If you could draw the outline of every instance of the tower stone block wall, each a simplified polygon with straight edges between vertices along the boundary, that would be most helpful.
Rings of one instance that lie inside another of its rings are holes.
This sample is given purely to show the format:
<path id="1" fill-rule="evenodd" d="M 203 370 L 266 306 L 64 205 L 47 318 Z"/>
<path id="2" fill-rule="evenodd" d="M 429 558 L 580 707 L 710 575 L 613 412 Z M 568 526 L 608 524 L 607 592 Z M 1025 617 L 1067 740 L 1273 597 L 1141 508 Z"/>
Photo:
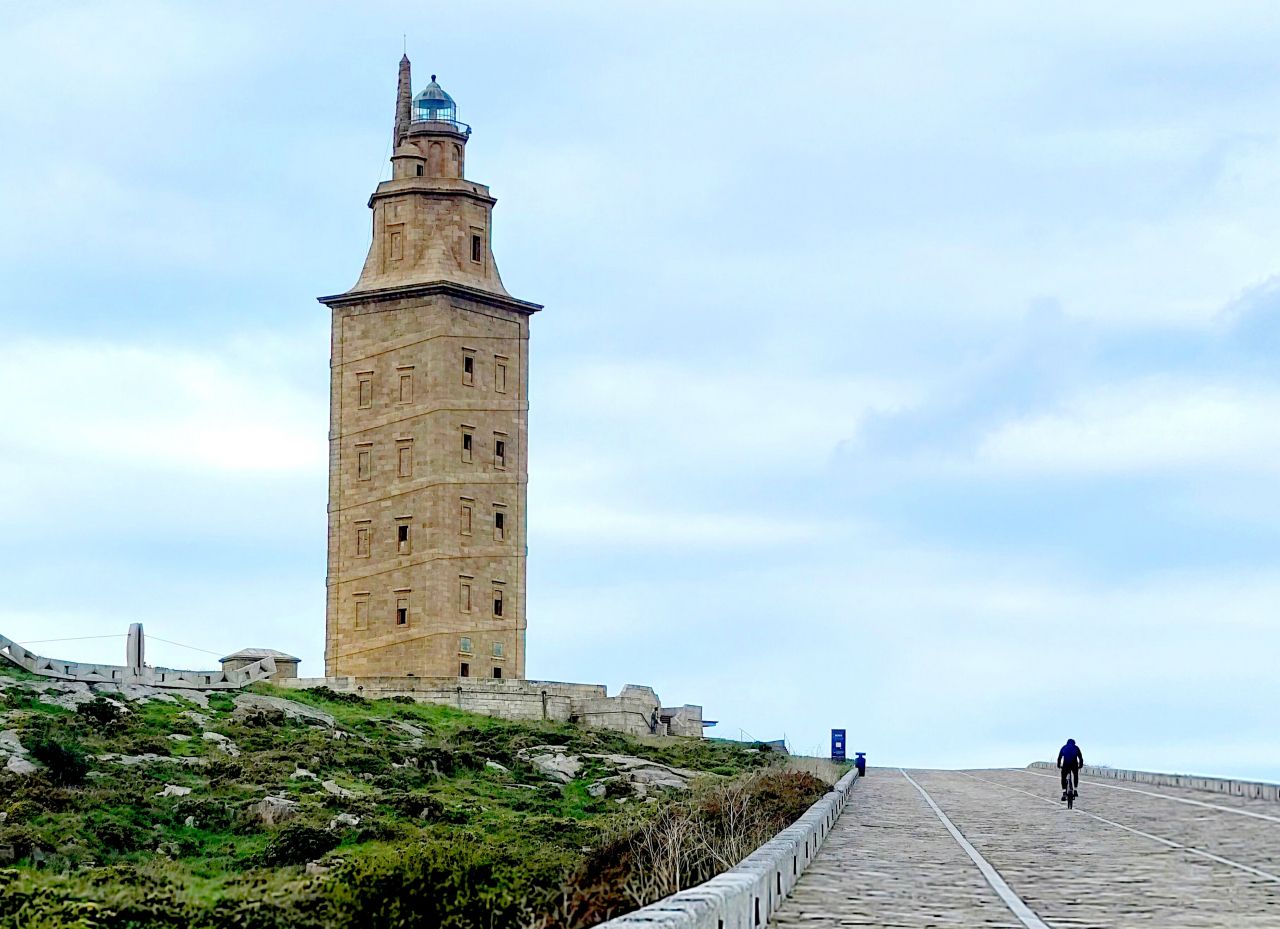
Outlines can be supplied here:
<path id="1" fill-rule="evenodd" d="M 529 317 L 541 307 L 510 297 L 502 283 L 489 246 L 493 200 L 487 188 L 462 177 L 469 129 L 452 119 L 452 101 L 433 81 L 423 93 L 434 107 L 447 100 L 449 118 L 414 119 L 410 105 L 408 59 L 401 61 L 392 179 L 380 184 L 370 200 L 373 222 L 371 247 L 357 285 L 345 294 L 321 299 L 332 311 L 330 462 L 326 668 L 327 677 L 472 677 L 518 679 L 525 677 L 526 451 Z"/>

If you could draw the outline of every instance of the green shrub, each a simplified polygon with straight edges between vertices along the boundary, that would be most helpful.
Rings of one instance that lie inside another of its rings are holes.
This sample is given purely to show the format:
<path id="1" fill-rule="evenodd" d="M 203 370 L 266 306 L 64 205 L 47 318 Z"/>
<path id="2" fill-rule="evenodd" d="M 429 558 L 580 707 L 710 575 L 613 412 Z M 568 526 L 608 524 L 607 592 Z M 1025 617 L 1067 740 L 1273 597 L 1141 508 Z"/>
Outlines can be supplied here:
<path id="1" fill-rule="evenodd" d="M 531 921 L 530 917 L 552 900 L 563 863 L 558 858 L 536 855 L 530 848 L 505 850 L 480 842 L 430 841 L 405 849 L 364 857 L 341 868 L 338 880 L 328 885 L 332 912 L 339 915 L 341 929 L 379 929 L 390 925 L 401 929 L 514 929 Z"/>
<path id="2" fill-rule="evenodd" d="M 0 831 L 0 843 L 14 846 L 16 857 L 20 858 L 25 857 L 38 842 L 39 834 L 33 827 L 24 824 L 22 825 L 10 826 Z"/>
<path id="3" fill-rule="evenodd" d="M 48 738 L 42 738 L 33 742 L 30 749 L 30 754 L 47 767 L 50 780 L 56 785 L 62 787 L 79 785 L 86 777 L 89 767 L 83 751 L 80 746 L 71 741 L 61 742 Z"/>
<path id="4" fill-rule="evenodd" d="M 145 840 L 141 832 L 135 826 L 115 820 L 106 820 L 91 827 L 92 833 L 99 843 L 109 850 L 122 853 L 134 851 L 144 846 Z"/>
<path id="5" fill-rule="evenodd" d="M 340 840 L 338 836 L 323 829 L 303 823 L 292 822 L 285 825 L 276 833 L 261 855 L 261 864 L 269 866 L 300 864 L 319 858 L 337 846 Z"/>
<path id="6" fill-rule="evenodd" d="M 366 698 L 357 694 L 336 692 L 326 686 L 301 689 L 301 692 L 326 701 L 354 705 L 364 705 L 371 702 Z"/>
<path id="7" fill-rule="evenodd" d="M 7 811 L 8 815 L 7 820 L 15 824 L 33 821 L 45 812 L 44 807 L 31 799 L 20 799 L 9 805 Z"/>
<path id="8" fill-rule="evenodd" d="M 156 736 L 147 736 L 130 740 L 125 747 L 126 753 L 133 755 L 151 754 L 168 757 L 171 753 L 170 744 L 166 739 Z"/>
<path id="9" fill-rule="evenodd" d="M 432 794 L 416 792 L 408 793 L 394 792 L 386 794 L 380 801 L 390 807 L 403 816 L 414 819 L 437 820 L 441 818 L 445 811 L 443 803 Z"/>
<path id="10" fill-rule="evenodd" d="M 77 707 L 77 714 L 97 727 L 104 728 L 117 721 L 122 716 L 122 711 L 103 697 L 99 696 L 89 703 L 82 704 Z"/>

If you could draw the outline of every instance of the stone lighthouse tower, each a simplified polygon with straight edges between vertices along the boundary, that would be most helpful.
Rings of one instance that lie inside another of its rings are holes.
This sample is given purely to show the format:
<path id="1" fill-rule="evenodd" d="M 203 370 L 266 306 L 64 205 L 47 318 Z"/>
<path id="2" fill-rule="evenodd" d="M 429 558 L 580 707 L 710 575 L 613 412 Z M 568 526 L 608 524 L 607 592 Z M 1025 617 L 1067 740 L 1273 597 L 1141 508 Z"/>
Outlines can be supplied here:
<path id="1" fill-rule="evenodd" d="M 526 451 L 529 318 L 542 307 L 510 297 L 503 285 L 490 248 L 493 199 L 487 187 L 465 179 L 465 151 L 471 129 L 457 120 L 455 103 L 434 80 L 414 97 L 407 56 L 400 63 L 391 177 L 371 194 L 372 243 L 358 282 L 345 294 L 319 298 L 332 312 L 326 676 L 523 678 L 525 674 Z"/>

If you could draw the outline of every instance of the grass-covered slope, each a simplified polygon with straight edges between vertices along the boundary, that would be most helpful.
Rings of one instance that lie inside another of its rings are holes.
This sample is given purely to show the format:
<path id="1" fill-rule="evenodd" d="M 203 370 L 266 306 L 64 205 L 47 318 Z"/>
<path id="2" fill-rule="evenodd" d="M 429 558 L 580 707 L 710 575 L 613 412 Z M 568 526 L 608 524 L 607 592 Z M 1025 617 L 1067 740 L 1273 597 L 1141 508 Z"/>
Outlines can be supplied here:
<path id="1" fill-rule="evenodd" d="M 677 739 L 649 740 L 555 724 L 517 724 L 400 699 L 372 701 L 322 692 L 281 692 L 258 684 L 251 694 L 186 699 L 162 693 L 100 694 L 33 677 L 8 666 L 0 671 L 0 927 L 237 927 L 582 926 L 633 907 L 664 891 L 647 874 L 661 866 L 640 853 L 645 836 L 672 818 L 698 824 L 706 836 L 721 830 L 717 804 L 750 805 L 755 833 L 726 835 L 720 844 L 749 842 L 792 821 L 826 788 L 811 776 L 770 769 L 771 755 L 736 743 Z M 700 874 L 724 869 L 703 854 Z"/>

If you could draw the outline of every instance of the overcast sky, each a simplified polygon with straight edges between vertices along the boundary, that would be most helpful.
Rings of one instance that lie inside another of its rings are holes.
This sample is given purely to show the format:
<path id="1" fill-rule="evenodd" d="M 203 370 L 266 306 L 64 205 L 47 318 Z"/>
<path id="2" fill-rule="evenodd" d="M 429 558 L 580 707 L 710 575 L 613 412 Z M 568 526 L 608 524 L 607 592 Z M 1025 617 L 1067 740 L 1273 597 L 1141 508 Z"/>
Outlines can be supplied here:
<path id="1" fill-rule="evenodd" d="M 314 298 L 352 287 L 368 250 L 368 195 L 385 172 L 403 35 L 420 89 L 434 72 L 473 128 L 467 173 L 495 193 L 494 253 L 511 294 L 547 305 L 532 321 L 528 675 L 541 679 L 655 686 L 666 703 L 701 703 L 720 736 L 787 737 L 797 751 L 822 750 L 834 725 L 875 763 L 941 766 L 1027 764 L 1075 736 L 1093 763 L 1280 778 L 1276 670 L 1280 636 L 1280 11 L 1273 2 L 632 4 L 0 3 L 0 632 L 20 641 L 113 635 L 142 620 L 154 663 L 200 668 L 245 645 L 297 653 L 304 675 L 322 675 L 329 316 Z M 122 637 L 34 646 L 58 658 L 123 661 Z"/>

